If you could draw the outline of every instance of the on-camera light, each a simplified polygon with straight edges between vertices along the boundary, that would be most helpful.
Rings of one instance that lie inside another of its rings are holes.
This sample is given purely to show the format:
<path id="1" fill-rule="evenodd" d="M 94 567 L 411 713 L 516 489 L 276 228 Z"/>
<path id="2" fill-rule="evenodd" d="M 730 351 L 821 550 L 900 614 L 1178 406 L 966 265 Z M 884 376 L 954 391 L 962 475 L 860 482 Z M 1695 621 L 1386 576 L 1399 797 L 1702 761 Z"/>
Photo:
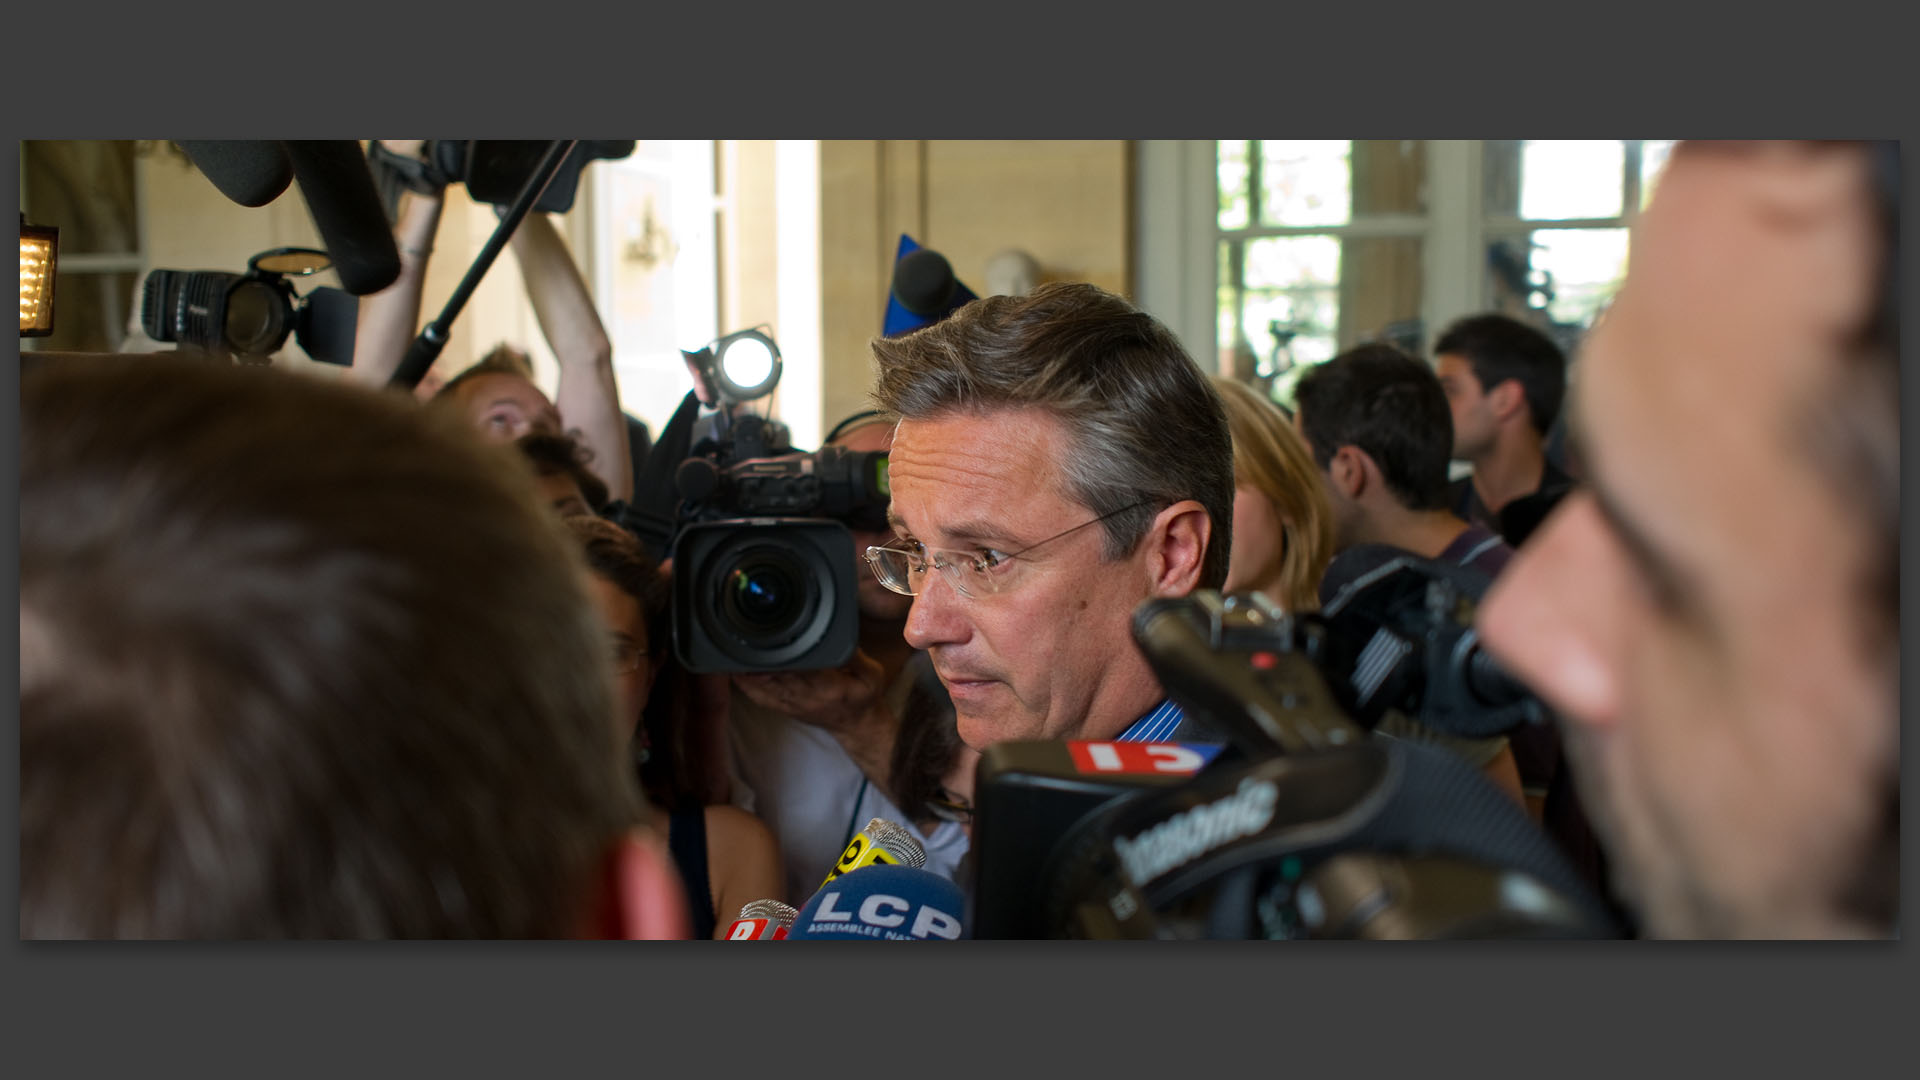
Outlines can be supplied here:
<path id="1" fill-rule="evenodd" d="M 53 333 L 54 282 L 57 265 L 57 228 L 29 225 L 22 212 L 20 230 L 20 337 L 43 337 Z"/>
<path id="2" fill-rule="evenodd" d="M 772 338 L 758 330 L 746 330 L 723 336 L 713 346 L 715 376 L 727 398 L 739 402 L 754 400 L 769 393 L 778 382 L 782 366 L 779 350 Z"/>

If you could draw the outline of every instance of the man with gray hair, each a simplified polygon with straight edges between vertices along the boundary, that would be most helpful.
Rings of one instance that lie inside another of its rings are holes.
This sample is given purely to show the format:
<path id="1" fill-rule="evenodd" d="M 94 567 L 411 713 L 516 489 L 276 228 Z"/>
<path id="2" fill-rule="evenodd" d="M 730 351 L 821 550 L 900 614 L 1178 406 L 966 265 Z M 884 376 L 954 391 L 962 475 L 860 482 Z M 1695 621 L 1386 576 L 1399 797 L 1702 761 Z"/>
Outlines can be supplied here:
<path id="1" fill-rule="evenodd" d="M 1224 409 L 1204 374 L 1165 326 L 1119 297 L 1086 284 L 1049 284 L 1024 297 L 984 297 L 920 332 L 872 343 L 879 367 L 875 397 L 880 407 L 900 417 L 890 455 L 892 545 L 870 549 L 869 561 L 884 585 L 915 598 L 903 633 L 914 647 L 927 650 L 953 701 L 962 739 L 976 749 L 1008 739 L 1163 740 L 1201 735 L 1168 698 L 1131 637 L 1131 612 L 1145 600 L 1223 586 L 1227 570 L 1233 495 L 1231 442 Z"/>

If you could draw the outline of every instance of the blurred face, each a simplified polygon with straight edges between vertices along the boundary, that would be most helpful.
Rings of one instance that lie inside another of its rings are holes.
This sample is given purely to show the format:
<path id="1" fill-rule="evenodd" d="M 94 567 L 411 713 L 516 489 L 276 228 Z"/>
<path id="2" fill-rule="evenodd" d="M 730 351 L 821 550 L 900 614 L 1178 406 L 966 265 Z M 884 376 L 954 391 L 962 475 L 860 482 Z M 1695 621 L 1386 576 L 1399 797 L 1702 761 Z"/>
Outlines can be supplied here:
<path id="1" fill-rule="evenodd" d="M 647 656 L 649 643 L 643 607 L 639 601 L 610 581 L 595 574 L 588 574 L 589 589 L 608 633 L 608 647 L 615 660 L 619 713 L 615 720 L 615 733 L 622 746 L 630 735 L 646 740 L 641 715 L 650 693 L 655 671 Z"/>
<path id="2" fill-rule="evenodd" d="M 1497 433 L 1497 419 L 1484 391 L 1467 358 L 1456 354 L 1444 354 L 1438 357 L 1437 374 L 1451 410 L 1454 439 L 1452 458 L 1456 460 L 1471 460 L 1490 451 L 1493 447 Z"/>
<path id="3" fill-rule="evenodd" d="M 1237 485 L 1235 491 L 1229 571 L 1224 591 L 1233 592 L 1249 589 L 1265 589 L 1271 599 L 1284 604 L 1286 598 L 1279 593 L 1282 564 L 1285 548 L 1283 524 L 1276 508 L 1267 497 L 1252 485 Z"/>
<path id="4" fill-rule="evenodd" d="M 1757 155 L 1721 151 L 1676 155 L 1635 235 L 1631 273 L 1609 314 L 1590 336 L 1573 407 L 1592 486 L 1569 496 L 1506 570 L 1481 611 L 1482 632 L 1497 654 L 1559 709 L 1581 793 L 1613 858 L 1622 890 L 1655 934 L 1670 936 L 1806 936 L 1832 932 L 1830 895 L 1848 875 L 1872 809 L 1874 770 L 1896 753 L 1897 678 L 1870 636 L 1860 595 L 1868 546 L 1854 510 L 1838 499 L 1797 440 L 1802 411 L 1833 379 L 1839 333 L 1862 320 L 1869 302 L 1871 249 L 1862 160 L 1774 147 Z"/>
<path id="5" fill-rule="evenodd" d="M 1103 527 L 1095 525 L 1059 538 L 1002 566 L 1002 591 L 963 597 L 939 572 L 929 573 L 906 621 L 905 637 L 916 648 L 929 650 L 936 670 L 954 701 L 961 738 L 977 749 L 1005 739 L 1107 738 L 1120 732 L 1159 700 L 1160 691 L 1130 637 L 1131 610 L 1151 593 L 1144 554 L 1103 562 Z M 1070 447 L 1061 422 L 1040 410 L 1013 409 L 900 423 L 889 459 L 895 533 L 930 549 L 1011 554 L 1095 519 L 1097 514 L 1063 494 L 1058 469 Z"/>
<path id="6" fill-rule="evenodd" d="M 511 441 L 531 432 L 562 434 L 560 414 L 542 392 L 530 382 L 520 376 L 503 373 L 489 373 L 475 377 L 457 387 L 460 409 L 475 428 L 494 441 Z"/>
<path id="7" fill-rule="evenodd" d="M 863 555 L 868 547 L 885 545 L 893 539 L 892 530 L 849 529 L 853 537 L 856 564 L 855 571 L 860 611 L 864 618 L 882 622 L 904 621 L 913 599 L 885 588 L 874 575 Z M 860 452 L 888 452 L 893 440 L 893 426 L 888 423 L 872 423 L 855 428 L 833 441 L 833 445 Z"/>

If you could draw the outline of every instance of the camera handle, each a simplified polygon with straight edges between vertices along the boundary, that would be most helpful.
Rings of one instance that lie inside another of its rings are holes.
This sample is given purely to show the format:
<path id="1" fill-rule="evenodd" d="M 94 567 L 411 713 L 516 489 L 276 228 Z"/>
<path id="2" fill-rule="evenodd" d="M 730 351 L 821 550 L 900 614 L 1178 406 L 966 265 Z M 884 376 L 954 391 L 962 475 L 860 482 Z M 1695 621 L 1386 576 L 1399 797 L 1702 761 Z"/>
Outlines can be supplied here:
<path id="1" fill-rule="evenodd" d="M 466 303 L 523 218 L 542 195 L 579 140 L 555 140 L 529 178 L 512 205 L 504 212 L 498 225 L 439 315 L 425 327 L 414 341 L 390 380 L 389 386 L 410 390 L 416 386 L 436 360 L 448 341 L 451 323 Z"/>

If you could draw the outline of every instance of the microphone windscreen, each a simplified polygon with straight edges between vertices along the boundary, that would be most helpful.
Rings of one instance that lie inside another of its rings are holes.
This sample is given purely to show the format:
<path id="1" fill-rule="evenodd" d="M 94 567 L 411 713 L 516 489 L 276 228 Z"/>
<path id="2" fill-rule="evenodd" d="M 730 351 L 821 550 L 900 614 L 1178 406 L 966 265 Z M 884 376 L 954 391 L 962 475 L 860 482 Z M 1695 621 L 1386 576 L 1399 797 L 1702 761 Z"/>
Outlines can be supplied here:
<path id="1" fill-rule="evenodd" d="M 763 899 L 749 902 L 742 907 L 739 918 L 729 925 L 726 940 L 781 940 L 786 938 L 788 928 L 798 913 L 796 909 L 779 901 Z"/>
<path id="2" fill-rule="evenodd" d="M 937 252 L 922 248 L 899 260 L 894 269 L 892 293 L 910 313 L 920 317 L 935 316 L 943 313 L 958 284 L 948 260 Z"/>
<path id="3" fill-rule="evenodd" d="M 801 909 L 788 933 L 788 940 L 953 940 L 963 937 L 964 895 L 955 884 L 928 871 L 877 863 L 845 874 L 824 885 Z"/>
<path id="4" fill-rule="evenodd" d="M 242 206 L 255 207 L 264 206 L 281 195 L 292 181 L 293 173 L 286 151 L 279 141 L 241 140 L 176 140 L 176 143 L 207 179 L 226 197 Z"/>
<path id="5" fill-rule="evenodd" d="M 882 337 L 895 337 L 936 323 L 955 310 L 977 298 L 976 294 L 959 282 L 947 260 L 936 252 L 922 248 L 904 233 L 900 239 L 883 322 Z"/>
<path id="6" fill-rule="evenodd" d="M 743 906 L 740 914 L 740 918 L 766 918 L 783 927 L 791 925 L 798 911 L 791 906 L 777 900 L 763 899 L 749 902 Z"/>
<path id="7" fill-rule="evenodd" d="M 285 143 L 287 156 L 313 220 L 344 290 L 357 296 L 378 292 L 394 282 L 400 273 L 399 255 L 383 205 L 358 142 L 350 140 L 298 140 Z"/>
<path id="8" fill-rule="evenodd" d="M 863 831 L 880 847 L 892 854 L 904 865 L 916 868 L 925 867 L 926 855 L 923 847 L 913 835 L 902 826 L 882 818 L 875 817 L 870 819 Z"/>

